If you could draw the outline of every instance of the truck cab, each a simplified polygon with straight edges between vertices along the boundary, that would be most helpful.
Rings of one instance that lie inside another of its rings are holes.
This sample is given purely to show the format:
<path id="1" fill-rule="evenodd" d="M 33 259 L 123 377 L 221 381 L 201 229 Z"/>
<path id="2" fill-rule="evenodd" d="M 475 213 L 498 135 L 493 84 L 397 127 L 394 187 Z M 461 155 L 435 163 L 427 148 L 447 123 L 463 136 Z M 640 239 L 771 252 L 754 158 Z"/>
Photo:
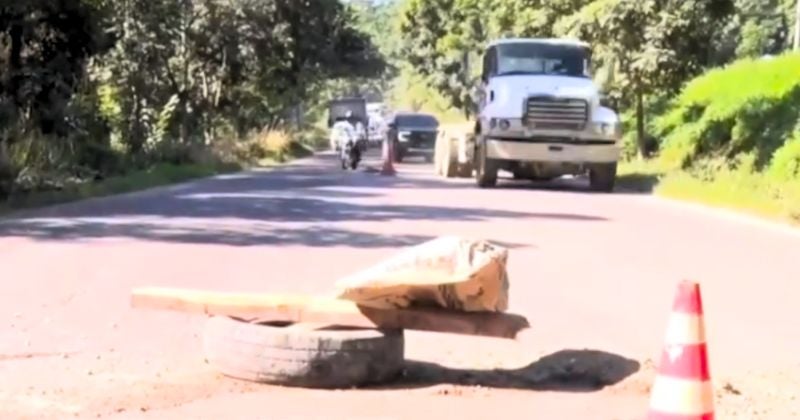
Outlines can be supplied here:
<path id="1" fill-rule="evenodd" d="M 591 189 L 598 191 L 611 192 L 614 186 L 620 152 L 621 126 L 619 118 L 615 111 L 603 104 L 601 93 L 591 77 L 591 51 L 588 44 L 579 41 L 560 39 L 516 38 L 493 41 L 487 46 L 483 54 L 481 80 L 476 93 L 477 113 L 474 128 L 475 136 L 472 156 L 476 182 L 481 187 L 496 186 L 499 169 L 509 171 L 517 178 L 536 180 L 549 180 L 565 175 L 582 175 L 588 173 Z"/>

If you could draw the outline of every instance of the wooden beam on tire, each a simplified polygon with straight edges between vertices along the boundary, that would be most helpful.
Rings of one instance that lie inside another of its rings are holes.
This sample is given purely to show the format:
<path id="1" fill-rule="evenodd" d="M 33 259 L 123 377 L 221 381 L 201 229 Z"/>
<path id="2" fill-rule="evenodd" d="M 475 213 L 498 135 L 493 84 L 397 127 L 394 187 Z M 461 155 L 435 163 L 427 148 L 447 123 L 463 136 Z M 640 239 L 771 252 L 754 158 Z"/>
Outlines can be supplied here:
<path id="1" fill-rule="evenodd" d="M 530 326 L 524 316 L 506 313 L 482 312 L 459 312 L 436 309 L 377 309 L 360 306 L 353 302 L 329 297 L 294 295 L 236 293 L 152 287 L 132 290 L 131 307 L 167 310 L 189 313 L 224 316 L 257 321 L 280 321 L 382 329 L 403 329 L 515 339 L 518 333 Z"/>

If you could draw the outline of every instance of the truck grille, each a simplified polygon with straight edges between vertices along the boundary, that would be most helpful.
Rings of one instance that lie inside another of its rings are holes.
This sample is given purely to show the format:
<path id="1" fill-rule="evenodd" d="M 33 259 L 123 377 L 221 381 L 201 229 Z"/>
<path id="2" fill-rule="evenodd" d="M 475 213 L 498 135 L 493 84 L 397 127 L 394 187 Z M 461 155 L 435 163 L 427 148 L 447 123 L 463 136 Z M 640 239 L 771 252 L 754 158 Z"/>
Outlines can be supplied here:
<path id="1" fill-rule="evenodd" d="M 585 100 L 577 99 L 570 99 L 547 97 L 531 97 L 527 99 L 524 121 L 526 125 L 544 129 L 583 130 L 588 119 L 588 104 Z"/>

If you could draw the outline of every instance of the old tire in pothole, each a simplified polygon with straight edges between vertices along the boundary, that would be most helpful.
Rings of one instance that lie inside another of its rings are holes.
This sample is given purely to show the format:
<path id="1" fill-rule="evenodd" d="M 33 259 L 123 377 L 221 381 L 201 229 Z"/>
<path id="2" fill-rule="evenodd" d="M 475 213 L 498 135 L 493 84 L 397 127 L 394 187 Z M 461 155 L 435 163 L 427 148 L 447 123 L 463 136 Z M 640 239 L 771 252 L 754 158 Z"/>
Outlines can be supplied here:
<path id="1" fill-rule="evenodd" d="M 381 384 L 392 380 L 400 374 L 404 366 L 404 337 L 402 331 L 383 331 L 367 329 L 323 329 L 319 330 L 287 328 L 287 323 L 256 324 L 225 317 L 211 317 L 206 326 L 204 336 L 204 349 L 206 359 L 215 369 L 228 376 L 240 379 L 277 385 L 317 388 L 347 388 Z"/>

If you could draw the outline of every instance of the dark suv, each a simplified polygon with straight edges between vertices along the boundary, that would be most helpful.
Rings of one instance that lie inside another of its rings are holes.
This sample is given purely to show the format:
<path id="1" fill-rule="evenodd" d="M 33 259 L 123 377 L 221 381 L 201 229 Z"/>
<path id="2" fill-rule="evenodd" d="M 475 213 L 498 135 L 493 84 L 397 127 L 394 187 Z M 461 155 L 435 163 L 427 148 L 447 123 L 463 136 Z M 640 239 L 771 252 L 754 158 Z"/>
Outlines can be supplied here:
<path id="1" fill-rule="evenodd" d="M 394 158 L 395 162 L 401 162 L 405 156 L 420 155 L 424 156 L 426 162 L 432 162 L 439 123 L 433 115 L 422 113 L 402 112 L 394 114 L 388 123 L 387 140 L 394 143 Z"/>

